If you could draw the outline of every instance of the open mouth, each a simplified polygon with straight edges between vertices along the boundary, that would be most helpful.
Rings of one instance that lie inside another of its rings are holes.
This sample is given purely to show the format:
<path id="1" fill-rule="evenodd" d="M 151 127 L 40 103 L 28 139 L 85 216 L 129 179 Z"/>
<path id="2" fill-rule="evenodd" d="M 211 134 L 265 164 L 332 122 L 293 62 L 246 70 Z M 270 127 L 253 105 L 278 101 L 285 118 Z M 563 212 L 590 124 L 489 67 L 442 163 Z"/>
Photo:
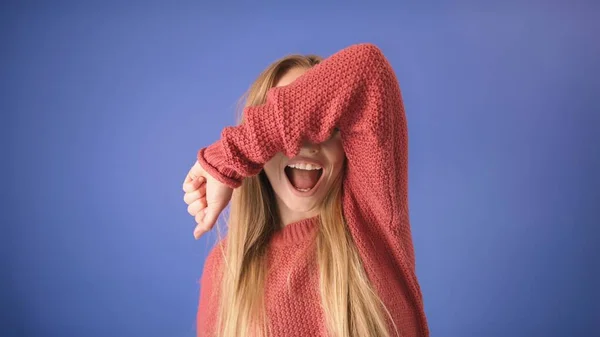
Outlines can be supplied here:
<path id="1" fill-rule="evenodd" d="M 286 166 L 284 170 L 288 180 L 294 189 L 298 190 L 297 191 L 305 193 L 311 191 L 317 185 L 321 178 L 323 173 L 323 168 L 320 168 L 308 165 L 293 165 L 294 167 L 290 166 Z"/>

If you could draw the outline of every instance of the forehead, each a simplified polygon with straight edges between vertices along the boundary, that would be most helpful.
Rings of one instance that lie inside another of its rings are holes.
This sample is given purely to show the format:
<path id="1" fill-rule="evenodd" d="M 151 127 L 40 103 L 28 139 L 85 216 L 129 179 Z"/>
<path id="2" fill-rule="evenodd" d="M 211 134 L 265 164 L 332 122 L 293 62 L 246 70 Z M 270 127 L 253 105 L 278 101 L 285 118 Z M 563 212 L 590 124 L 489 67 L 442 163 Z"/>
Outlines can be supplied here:
<path id="1" fill-rule="evenodd" d="M 285 86 L 290 84 L 293 82 L 307 71 L 307 69 L 299 67 L 295 67 L 290 69 L 289 69 L 279 80 L 275 85 L 277 87 Z"/>

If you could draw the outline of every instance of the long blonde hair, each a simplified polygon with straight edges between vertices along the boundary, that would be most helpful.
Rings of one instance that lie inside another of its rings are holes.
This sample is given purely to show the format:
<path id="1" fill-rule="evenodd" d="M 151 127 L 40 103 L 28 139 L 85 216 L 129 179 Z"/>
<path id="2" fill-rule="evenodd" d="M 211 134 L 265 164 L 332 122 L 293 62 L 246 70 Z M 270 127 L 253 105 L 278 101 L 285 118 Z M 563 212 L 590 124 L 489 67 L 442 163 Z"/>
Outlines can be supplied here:
<path id="1" fill-rule="evenodd" d="M 245 178 L 241 186 L 233 191 L 228 222 L 227 244 L 220 248 L 224 259 L 222 279 L 216 325 L 217 336 L 223 337 L 270 336 L 269 327 L 264 300 L 264 289 L 267 272 L 266 252 L 268 243 L 273 233 L 280 228 L 280 220 L 274 192 L 265 174 L 262 170 L 257 176 Z M 389 336 L 385 313 L 397 332 L 396 327 L 389 313 L 371 285 L 366 274 L 356 246 L 349 232 L 343 215 L 341 199 L 342 189 L 342 173 L 325 196 L 319 216 L 320 223 L 316 240 L 316 255 L 319 272 L 319 288 L 322 306 L 329 334 L 336 337 L 367 336 Z M 263 71 L 245 95 L 245 106 L 261 105 L 265 102 L 267 92 L 290 69 L 298 67 L 308 69 L 318 64 L 323 59 L 314 55 L 290 55 L 276 61 Z M 243 124 L 243 116 L 239 116 L 238 122 Z"/>

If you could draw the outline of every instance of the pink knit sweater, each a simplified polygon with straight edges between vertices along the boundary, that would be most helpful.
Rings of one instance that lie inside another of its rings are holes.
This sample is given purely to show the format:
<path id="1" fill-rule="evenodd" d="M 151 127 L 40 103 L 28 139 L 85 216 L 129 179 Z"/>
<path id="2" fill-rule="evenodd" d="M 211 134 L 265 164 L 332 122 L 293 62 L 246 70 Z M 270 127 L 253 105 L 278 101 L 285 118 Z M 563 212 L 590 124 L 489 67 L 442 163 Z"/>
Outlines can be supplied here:
<path id="1" fill-rule="evenodd" d="M 415 273 L 415 260 L 409 218 L 407 191 L 407 126 L 400 89 L 394 71 L 380 50 L 372 44 L 357 44 L 341 50 L 305 73 L 290 85 L 269 89 L 266 104 L 244 109 L 245 121 L 242 125 L 224 128 L 220 141 L 198 151 L 198 160 L 205 170 L 223 183 L 236 188 L 245 177 L 258 174 L 264 164 L 279 151 L 291 158 L 298 154 L 304 139 L 314 143 L 326 142 L 335 127 L 339 127 L 347 161 L 343 182 L 343 212 L 350 232 L 356 244 L 367 274 L 403 337 L 429 335 L 420 288 Z M 271 329 L 275 336 L 326 336 L 325 320 L 318 290 L 318 274 L 313 243 L 319 224 L 317 216 L 287 225 L 273 236 L 268 249 L 268 273 L 265 291 L 265 301 Z M 219 289 L 219 275 L 217 271 L 223 262 L 217 246 L 208 255 L 202 276 L 197 323 L 197 336 L 212 336 L 216 317 L 216 300 L 210 296 Z M 291 274 L 291 293 L 287 286 L 287 274 Z"/>

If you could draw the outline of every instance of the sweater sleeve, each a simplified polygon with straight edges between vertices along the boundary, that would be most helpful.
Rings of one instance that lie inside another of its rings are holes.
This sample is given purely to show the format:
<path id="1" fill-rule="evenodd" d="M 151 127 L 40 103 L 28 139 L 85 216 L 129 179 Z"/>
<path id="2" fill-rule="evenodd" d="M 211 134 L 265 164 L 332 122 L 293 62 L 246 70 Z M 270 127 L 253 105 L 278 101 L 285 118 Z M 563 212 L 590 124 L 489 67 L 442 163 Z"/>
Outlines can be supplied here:
<path id="1" fill-rule="evenodd" d="M 244 110 L 244 124 L 223 129 L 220 140 L 198 152 L 198 161 L 214 177 L 234 188 L 239 186 L 244 177 L 258 174 L 266 162 L 279 151 L 291 158 L 299 152 L 304 140 L 317 143 L 326 141 L 337 126 L 340 131 L 347 162 L 343 185 L 346 199 L 354 200 L 353 213 L 358 211 L 361 220 L 377 224 L 385 233 L 372 233 L 397 241 L 398 235 L 403 238 L 401 248 L 412 266 L 413 253 L 408 220 L 407 179 L 407 129 L 404 109 L 399 85 L 392 67 L 379 49 L 373 44 L 357 44 L 339 51 L 309 70 L 288 86 L 271 88 L 268 92 L 266 103 L 258 106 L 249 107 Z"/>

